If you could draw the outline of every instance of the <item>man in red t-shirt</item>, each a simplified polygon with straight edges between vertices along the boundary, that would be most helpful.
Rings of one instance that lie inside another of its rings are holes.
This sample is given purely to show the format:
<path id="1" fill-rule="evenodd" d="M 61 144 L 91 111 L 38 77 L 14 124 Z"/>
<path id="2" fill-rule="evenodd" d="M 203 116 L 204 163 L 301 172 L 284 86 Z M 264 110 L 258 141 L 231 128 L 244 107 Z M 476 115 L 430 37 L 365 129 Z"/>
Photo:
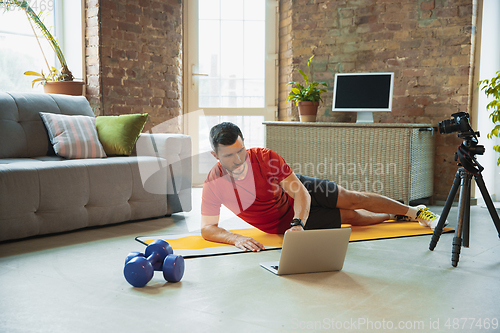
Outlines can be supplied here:
<path id="1" fill-rule="evenodd" d="M 342 223 L 354 225 L 368 225 L 382 222 L 395 217 L 402 220 L 417 221 L 421 224 L 433 228 L 438 224 L 439 216 L 432 213 L 424 206 L 410 207 L 378 194 L 352 191 L 347 190 L 327 179 L 318 179 L 295 174 L 281 157 L 274 151 L 263 148 L 245 149 L 243 135 L 237 126 L 226 121 L 213 127 L 210 132 L 211 145 L 213 149 L 212 153 L 219 161 L 208 174 L 203 187 L 201 211 L 201 233 L 204 238 L 211 241 L 232 244 L 244 250 L 259 251 L 265 247 L 253 238 L 232 233 L 218 226 L 220 210 L 222 204 L 246 222 L 265 232 L 281 234 L 289 230 L 297 231 L 314 229 L 339 228 Z"/>

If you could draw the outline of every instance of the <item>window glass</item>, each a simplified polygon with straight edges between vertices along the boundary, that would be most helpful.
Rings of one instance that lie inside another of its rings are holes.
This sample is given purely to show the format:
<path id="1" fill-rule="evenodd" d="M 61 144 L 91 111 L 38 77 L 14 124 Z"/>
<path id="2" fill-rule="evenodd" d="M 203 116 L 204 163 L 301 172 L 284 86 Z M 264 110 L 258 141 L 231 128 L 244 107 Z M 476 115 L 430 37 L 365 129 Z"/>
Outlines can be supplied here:
<path id="1" fill-rule="evenodd" d="M 209 76 L 199 76 L 199 107 L 227 108 L 255 108 L 264 107 L 265 47 L 265 0 L 199 0 L 199 64 L 200 72 Z"/>
<path id="2" fill-rule="evenodd" d="M 47 65 L 55 67 L 59 69 L 59 62 L 56 67 L 56 57 L 50 45 L 37 28 L 33 25 L 46 58 L 47 63 L 45 61 L 34 33 L 26 14 L 24 10 L 14 6 L 5 12 L 3 5 L 0 5 L 0 91 L 7 91 L 30 92 L 43 92 L 43 87 L 39 85 L 32 89 L 31 81 L 36 77 L 24 75 L 24 72 L 29 71 L 39 72 L 43 71 L 46 75 L 49 71 Z M 41 18 L 45 25 L 51 32 L 54 36 L 54 1 L 38 1 L 30 3 L 33 9 L 37 14 L 42 10 Z"/>

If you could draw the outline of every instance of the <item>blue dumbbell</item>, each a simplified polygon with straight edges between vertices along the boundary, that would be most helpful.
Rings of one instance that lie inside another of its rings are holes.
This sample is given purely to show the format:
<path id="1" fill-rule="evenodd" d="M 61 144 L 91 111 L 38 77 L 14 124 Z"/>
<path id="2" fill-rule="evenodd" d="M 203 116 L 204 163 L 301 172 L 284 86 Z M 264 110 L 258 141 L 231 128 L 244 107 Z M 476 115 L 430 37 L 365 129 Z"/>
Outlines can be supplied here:
<path id="1" fill-rule="evenodd" d="M 154 240 L 146 249 L 145 254 L 137 252 L 131 252 L 125 260 L 124 275 L 127 281 L 134 287 L 143 287 L 152 279 L 155 270 L 162 271 L 165 279 L 169 282 L 177 282 L 181 280 L 184 272 L 184 258 L 180 255 L 174 255 L 171 246 L 165 240 Z"/>

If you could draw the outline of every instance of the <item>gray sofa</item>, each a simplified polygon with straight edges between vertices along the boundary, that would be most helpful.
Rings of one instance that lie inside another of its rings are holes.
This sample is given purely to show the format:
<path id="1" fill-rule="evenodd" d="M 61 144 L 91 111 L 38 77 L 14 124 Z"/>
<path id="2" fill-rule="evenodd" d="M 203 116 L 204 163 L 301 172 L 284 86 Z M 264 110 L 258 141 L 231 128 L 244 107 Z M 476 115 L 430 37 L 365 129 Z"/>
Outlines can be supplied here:
<path id="1" fill-rule="evenodd" d="M 86 98 L 62 95 L 0 92 L 0 241 L 23 238 L 36 235 L 68 231 L 88 227 L 163 216 L 174 213 L 191 210 L 191 137 L 179 134 L 141 134 L 136 144 L 137 153 L 133 156 L 86 159 L 66 159 L 56 156 L 38 112 L 49 112 L 58 114 L 95 116 Z"/>

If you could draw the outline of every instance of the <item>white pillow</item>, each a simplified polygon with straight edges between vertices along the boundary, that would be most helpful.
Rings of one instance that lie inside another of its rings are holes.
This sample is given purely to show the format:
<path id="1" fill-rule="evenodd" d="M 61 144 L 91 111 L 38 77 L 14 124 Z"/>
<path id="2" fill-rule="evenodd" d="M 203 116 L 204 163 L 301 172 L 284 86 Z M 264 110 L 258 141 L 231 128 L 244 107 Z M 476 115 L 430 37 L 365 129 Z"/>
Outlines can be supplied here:
<path id="1" fill-rule="evenodd" d="M 58 156 L 64 157 L 70 159 L 93 158 L 104 158 L 106 155 L 98 138 L 95 123 L 95 118 L 86 116 L 72 116 L 41 112 L 40 113 L 41 118 L 46 128 L 55 152 Z"/>

